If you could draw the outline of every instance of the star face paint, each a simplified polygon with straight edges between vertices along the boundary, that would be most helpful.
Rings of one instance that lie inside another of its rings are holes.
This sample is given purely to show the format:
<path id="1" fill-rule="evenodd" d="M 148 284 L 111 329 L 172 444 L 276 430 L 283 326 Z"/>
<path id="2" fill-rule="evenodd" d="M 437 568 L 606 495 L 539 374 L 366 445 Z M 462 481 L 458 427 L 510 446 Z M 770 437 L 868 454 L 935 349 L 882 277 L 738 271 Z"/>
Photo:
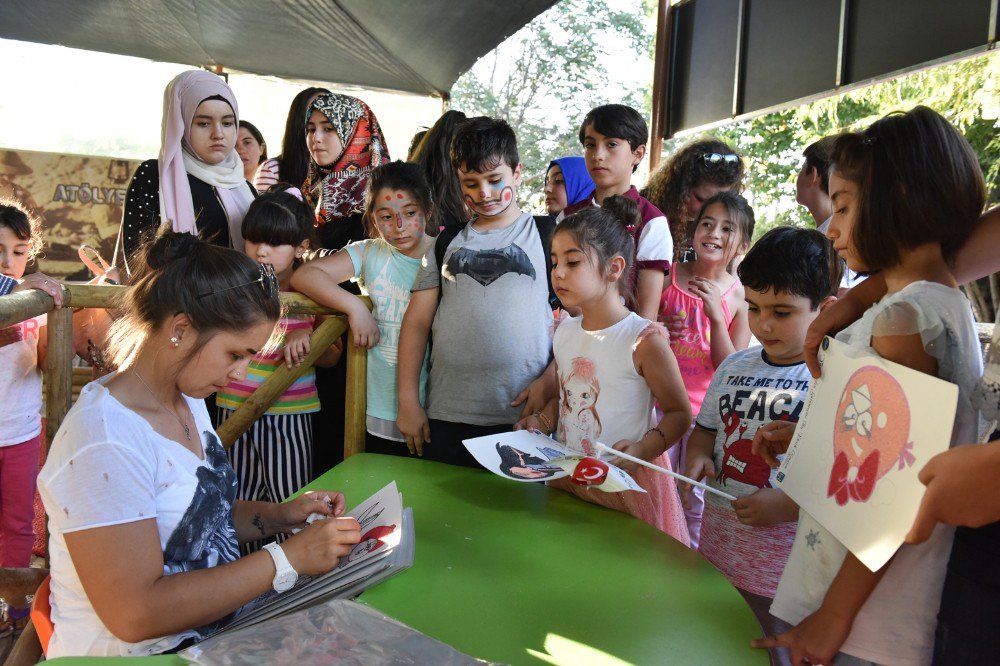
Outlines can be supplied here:
<path id="1" fill-rule="evenodd" d="M 373 212 L 374 222 L 382 238 L 405 254 L 420 247 L 425 232 L 427 216 L 420 203 L 409 191 L 383 188 L 375 196 L 376 205 Z"/>
<path id="2" fill-rule="evenodd" d="M 464 201 L 471 210 L 482 218 L 492 219 L 501 217 L 509 210 L 514 202 L 516 188 L 520 183 L 520 164 L 514 171 L 506 164 L 500 164 L 492 170 L 485 172 L 458 170 Z"/>

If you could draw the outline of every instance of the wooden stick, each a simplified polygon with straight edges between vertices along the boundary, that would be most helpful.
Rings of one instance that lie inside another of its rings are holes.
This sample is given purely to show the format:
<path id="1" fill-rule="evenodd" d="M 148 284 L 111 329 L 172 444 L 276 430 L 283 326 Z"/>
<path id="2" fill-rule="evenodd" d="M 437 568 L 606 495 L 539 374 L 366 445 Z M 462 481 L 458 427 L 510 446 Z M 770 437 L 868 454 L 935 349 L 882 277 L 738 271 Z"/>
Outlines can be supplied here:
<path id="1" fill-rule="evenodd" d="M 346 317 L 333 317 L 323 322 L 313 333 L 310 339 L 310 351 L 299 366 L 289 368 L 282 362 L 265 382 L 260 385 L 228 419 L 216 429 L 224 448 L 229 449 L 235 442 L 300 376 L 310 369 L 315 362 L 340 336 L 348 327 Z"/>
<path id="2" fill-rule="evenodd" d="M 75 307 L 93 307 L 102 308 L 115 307 L 117 298 L 129 287 L 123 286 L 68 283 L 65 285 L 72 295 L 72 302 Z M 281 299 L 288 313 L 293 314 L 342 314 L 318 304 L 307 297 L 297 293 L 281 293 Z M 367 303 L 368 298 L 362 297 Z"/>
<path id="3" fill-rule="evenodd" d="M 665 468 L 661 467 L 607 446 L 599 442 L 595 445 L 597 449 L 627 460 L 670 476 L 685 483 L 701 488 L 706 491 L 717 495 L 731 501 L 737 500 L 737 497 L 731 495 L 705 484 L 694 480 Z"/>
<path id="4" fill-rule="evenodd" d="M 72 309 L 63 308 L 49 312 L 47 319 L 47 346 L 45 394 L 46 436 L 45 450 L 49 450 L 52 441 L 71 405 L 72 400 L 73 378 L 72 360 L 75 355 L 72 337 Z"/>
<path id="5" fill-rule="evenodd" d="M 344 459 L 358 453 L 363 453 L 365 449 L 366 417 L 367 357 L 367 348 L 359 347 L 353 343 L 353 335 L 347 334 L 347 376 L 346 381 Z"/>
<path id="6" fill-rule="evenodd" d="M 25 291 L 10 294 L 0 297 L 0 328 L 5 328 L 34 317 L 40 316 L 54 308 L 54 300 L 45 292 L 38 289 L 30 289 Z"/>

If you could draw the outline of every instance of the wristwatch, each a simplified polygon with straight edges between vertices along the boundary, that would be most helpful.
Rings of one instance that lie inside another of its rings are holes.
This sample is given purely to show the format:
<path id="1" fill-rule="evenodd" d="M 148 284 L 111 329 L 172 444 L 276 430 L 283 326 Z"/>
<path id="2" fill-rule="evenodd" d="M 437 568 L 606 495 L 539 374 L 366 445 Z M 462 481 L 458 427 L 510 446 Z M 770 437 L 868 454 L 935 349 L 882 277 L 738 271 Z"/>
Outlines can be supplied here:
<path id="1" fill-rule="evenodd" d="M 276 571 L 272 584 L 274 590 L 278 592 L 283 592 L 289 590 L 296 582 L 298 578 L 298 574 L 289 562 L 280 545 L 276 543 L 268 543 L 263 547 L 270 555 L 275 565 Z"/>

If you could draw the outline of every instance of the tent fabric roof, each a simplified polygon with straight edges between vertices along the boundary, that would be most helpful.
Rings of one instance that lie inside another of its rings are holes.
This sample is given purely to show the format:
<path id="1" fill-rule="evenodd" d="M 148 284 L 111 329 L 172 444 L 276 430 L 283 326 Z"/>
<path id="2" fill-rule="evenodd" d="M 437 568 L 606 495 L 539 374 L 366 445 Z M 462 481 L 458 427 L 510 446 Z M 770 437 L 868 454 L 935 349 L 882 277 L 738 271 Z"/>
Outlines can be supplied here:
<path id="1" fill-rule="evenodd" d="M 447 93 L 460 75 L 491 49 L 559 0 L 222 0 L 0 0 L 0 37 L 114 53 L 197 66 L 216 66 L 252 73 L 403 91 L 426 95 Z"/>

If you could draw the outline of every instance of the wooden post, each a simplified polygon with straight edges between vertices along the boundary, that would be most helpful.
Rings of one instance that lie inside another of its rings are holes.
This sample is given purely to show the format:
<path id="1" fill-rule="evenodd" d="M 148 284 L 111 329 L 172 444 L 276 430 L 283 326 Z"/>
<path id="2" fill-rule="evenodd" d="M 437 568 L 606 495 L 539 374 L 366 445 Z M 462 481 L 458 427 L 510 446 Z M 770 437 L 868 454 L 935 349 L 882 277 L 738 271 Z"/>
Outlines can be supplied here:
<path id="1" fill-rule="evenodd" d="M 228 450 L 233 444 L 299 377 L 311 368 L 313 364 L 341 335 L 348 327 L 346 317 L 332 317 L 322 323 L 313 333 L 310 339 L 310 351 L 300 366 L 289 369 L 285 364 L 280 364 L 266 381 L 259 386 L 229 418 L 216 429 L 224 448 Z"/>
<path id="2" fill-rule="evenodd" d="M 663 137 L 669 130 L 669 106 L 667 97 L 670 74 L 669 69 L 672 65 L 671 49 L 672 11 L 669 0 L 659 0 L 658 4 L 656 36 L 654 46 L 654 69 L 652 91 L 652 104 L 651 133 L 647 149 L 651 173 L 655 171 L 662 156 Z"/>
<path id="3" fill-rule="evenodd" d="M 353 336 L 349 334 L 347 338 L 347 373 L 346 382 L 344 459 L 357 453 L 361 453 L 365 451 L 367 381 L 367 348 L 356 346 L 353 341 Z"/>
<path id="4" fill-rule="evenodd" d="M 48 451 L 52 441 L 71 405 L 72 399 L 72 361 L 75 355 L 72 337 L 72 310 L 67 307 L 49 312 L 47 320 L 47 329 L 48 343 L 47 348 L 45 392 L 46 436 L 46 451 Z"/>

